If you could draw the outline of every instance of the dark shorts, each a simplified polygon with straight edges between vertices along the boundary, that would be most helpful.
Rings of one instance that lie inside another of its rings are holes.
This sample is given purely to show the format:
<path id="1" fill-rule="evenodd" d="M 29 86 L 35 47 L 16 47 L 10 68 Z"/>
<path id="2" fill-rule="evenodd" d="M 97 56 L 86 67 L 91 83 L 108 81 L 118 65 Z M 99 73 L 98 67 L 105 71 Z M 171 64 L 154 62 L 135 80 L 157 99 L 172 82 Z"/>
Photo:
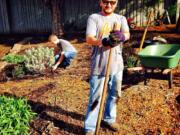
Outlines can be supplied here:
<path id="1" fill-rule="evenodd" d="M 70 65 L 70 64 L 72 60 L 73 59 L 74 59 L 77 53 L 75 52 L 65 52 L 64 55 L 65 56 L 63 61 L 62 62 L 58 67 L 62 67 L 65 68 Z M 60 54 L 56 54 L 58 55 L 55 55 L 55 62 L 57 62 L 60 57 Z"/>

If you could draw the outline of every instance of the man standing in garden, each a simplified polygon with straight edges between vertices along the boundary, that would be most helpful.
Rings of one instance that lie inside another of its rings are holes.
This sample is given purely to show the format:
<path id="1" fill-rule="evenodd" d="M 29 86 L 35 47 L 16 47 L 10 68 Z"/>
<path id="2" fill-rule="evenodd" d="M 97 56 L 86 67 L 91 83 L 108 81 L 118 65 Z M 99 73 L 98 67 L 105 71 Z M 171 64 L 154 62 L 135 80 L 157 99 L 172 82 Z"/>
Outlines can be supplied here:
<path id="1" fill-rule="evenodd" d="M 130 36 L 129 29 L 126 18 L 123 16 L 114 13 L 114 11 L 117 6 L 118 0 L 101 0 L 99 1 L 101 9 L 101 12 L 90 15 L 87 22 L 86 37 L 86 42 L 92 46 L 91 69 L 90 86 L 90 90 L 89 101 L 86 114 L 84 125 L 85 133 L 87 135 L 92 135 L 95 133 L 97 120 L 98 118 L 98 114 L 100 106 L 100 100 L 101 100 L 105 77 L 110 49 L 111 49 L 112 53 L 110 69 L 110 73 L 108 83 L 108 96 L 107 94 L 105 109 L 104 108 L 103 124 L 110 129 L 114 131 L 119 131 L 119 126 L 116 121 L 116 113 L 117 101 L 121 94 L 121 87 L 123 70 L 122 47 L 122 43 L 127 40 L 128 40 Z M 114 29 L 114 25 L 117 27 Z"/>

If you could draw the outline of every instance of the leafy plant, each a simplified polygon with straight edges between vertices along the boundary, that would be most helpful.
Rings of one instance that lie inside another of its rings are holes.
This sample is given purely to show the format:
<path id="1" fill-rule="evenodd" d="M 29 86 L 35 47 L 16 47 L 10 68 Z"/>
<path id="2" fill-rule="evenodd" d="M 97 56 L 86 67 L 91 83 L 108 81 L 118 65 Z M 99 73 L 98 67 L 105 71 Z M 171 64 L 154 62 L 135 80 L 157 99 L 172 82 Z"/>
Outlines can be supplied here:
<path id="1" fill-rule="evenodd" d="M 34 48 L 27 50 L 25 56 L 24 54 L 25 62 L 25 67 L 26 67 L 28 71 L 36 73 L 42 73 L 48 68 L 52 67 L 52 66 L 55 62 L 54 54 L 54 50 L 53 48 L 49 49 L 48 47 L 37 47 L 39 48 Z"/>
<path id="2" fill-rule="evenodd" d="M 128 57 L 127 60 L 127 66 L 128 68 L 135 67 L 137 60 L 137 58 L 133 55 L 132 55 Z"/>
<path id="3" fill-rule="evenodd" d="M 12 71 L 12 74 L 13 78 L 22 78 L 25 74 L 25 69 L 24 65 L 17 65 L 17 67 L 16 65 Z"/>
<path id="4" fill-rule="evenodd" d="M 23 55 L 7 54 L 9 55 L 6 55 L 1 59 L 9 63 L 18 64 L 19 63 L 23 63 L 24 61 L 25 60 Z"/>
<path id="5" fill-rule="evenodd" d="M 35 113 L 31 111 L 30 105 L 27 104 L 27 100 L 21 98 L 17 98 L 2 96 L 0 96 L 0 134 L 3 135 L 28 135 L 29 129 L 29 122 L 34 118 L 36 114 Z"/>

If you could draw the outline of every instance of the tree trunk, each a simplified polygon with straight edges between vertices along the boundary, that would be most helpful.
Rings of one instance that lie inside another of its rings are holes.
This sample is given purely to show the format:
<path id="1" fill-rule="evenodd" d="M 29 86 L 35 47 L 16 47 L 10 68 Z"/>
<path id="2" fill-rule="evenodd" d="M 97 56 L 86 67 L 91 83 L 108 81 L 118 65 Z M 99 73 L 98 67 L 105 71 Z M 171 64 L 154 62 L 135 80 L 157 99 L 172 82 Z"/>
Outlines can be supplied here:
<path id="1" fill-rule="evenodd" d="M 63 0 L 51 0 L 51 4 L 52 16 L 52 33 L 58 36 L 59 37 L 60 37 L 64 34 L 62 25 L 61 24 L 61 19 L 60 8 L 58 8 L 62 5 L 60 4 L 63 4 Z"/>

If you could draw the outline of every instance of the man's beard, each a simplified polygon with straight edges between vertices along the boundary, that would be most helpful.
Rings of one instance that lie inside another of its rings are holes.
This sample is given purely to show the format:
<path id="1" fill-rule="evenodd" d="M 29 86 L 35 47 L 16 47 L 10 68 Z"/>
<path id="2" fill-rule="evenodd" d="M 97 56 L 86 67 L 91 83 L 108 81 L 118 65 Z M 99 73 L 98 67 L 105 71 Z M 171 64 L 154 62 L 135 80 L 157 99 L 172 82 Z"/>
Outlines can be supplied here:
<path id="1" fill-rule="evenodd" d="M 105 15 L 109 15 L 113 13 L 113 11 L 109 12 L 108 12 L 104 9 L 103 11 Z"/>

